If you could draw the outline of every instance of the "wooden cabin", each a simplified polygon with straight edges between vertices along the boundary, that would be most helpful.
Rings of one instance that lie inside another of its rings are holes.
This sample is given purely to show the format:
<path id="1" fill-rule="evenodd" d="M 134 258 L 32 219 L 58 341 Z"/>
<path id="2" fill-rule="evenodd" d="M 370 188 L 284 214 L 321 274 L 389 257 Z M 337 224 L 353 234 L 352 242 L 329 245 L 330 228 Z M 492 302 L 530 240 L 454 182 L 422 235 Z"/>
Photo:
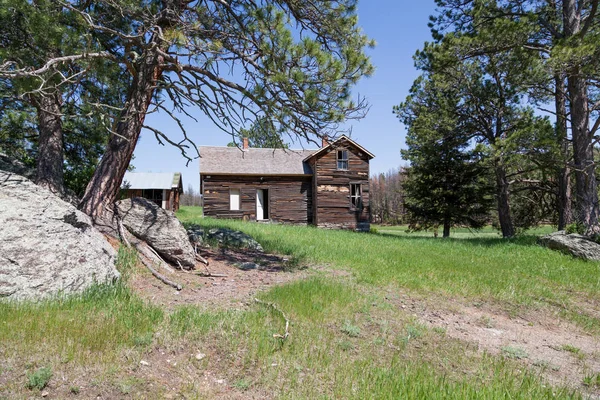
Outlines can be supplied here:
<path id="1" fill-rule="evenodd" d="M 304 150 L 249 148 L 246 139 L 242 148 L 203 146 L 199 147 L 200 159 L 200 189 L 203 196 L 203 212 L 205 216 L 220 218 L 231 218 L 256 221 L 268 221 L 299 224 L 310 224 L 327 228 L 340 228 L 366 231 L 370 230 L 369 183 L 369 162 L 375 156 L 348 137 L 343 136 L 331 143 L 324 142 L 322 148 L 315 150 Z"/>
<path id="2" fill-rule="evenodd" d="M 157 173 L 135 172 L 126 172 L 121 187 L 121 197 L 125 198 L 142 197 L 152 201 L 164 209 L 172 211 L 176 211 L 179 209 L 180 197 L 183 192 L 182 176 L 181 173 Z"/>

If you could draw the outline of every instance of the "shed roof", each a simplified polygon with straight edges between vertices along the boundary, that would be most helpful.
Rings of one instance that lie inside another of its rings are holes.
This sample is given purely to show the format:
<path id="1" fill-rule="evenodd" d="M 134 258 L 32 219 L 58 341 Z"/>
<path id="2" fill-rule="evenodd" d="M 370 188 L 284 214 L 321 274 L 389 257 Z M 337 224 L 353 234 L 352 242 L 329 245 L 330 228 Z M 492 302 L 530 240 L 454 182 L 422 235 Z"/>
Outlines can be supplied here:
<path id="1" fill-rule="evenodd" d="M 167 189 L 178 188 L 181 184 L 181 173 L 160 173 L 138 172 L 126 172 L 121 186 L 122 188 L 133 189 Z"/>
<path id="2" fill-rule="evenodd" d="M 234 147 L 199 146 L 200 162 L 200 174 L 205 175 L 213 174 L 250 175 L 311 175 L 312 171 L 309 165 L 302 161 L 317 150 L 310 150 L 272 149 L 258 148 L 251 148 L 244 150 Z"/>

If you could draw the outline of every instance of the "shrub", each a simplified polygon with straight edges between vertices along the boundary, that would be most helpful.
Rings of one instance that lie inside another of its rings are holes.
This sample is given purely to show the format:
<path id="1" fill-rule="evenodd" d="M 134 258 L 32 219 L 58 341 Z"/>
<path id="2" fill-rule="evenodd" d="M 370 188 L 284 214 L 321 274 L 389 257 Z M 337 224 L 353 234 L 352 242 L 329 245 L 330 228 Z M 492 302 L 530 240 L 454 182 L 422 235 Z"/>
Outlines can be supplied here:
<path id="1" fill-rule="evenodd" d="M 32 389 L 36 389 L 41 390 L 46 387 L 52 376 L 52 370 L 48 367 L 42 367 L 32 373 L 27 373 L 28 381 L 26 387 L 31 390 Z"/>

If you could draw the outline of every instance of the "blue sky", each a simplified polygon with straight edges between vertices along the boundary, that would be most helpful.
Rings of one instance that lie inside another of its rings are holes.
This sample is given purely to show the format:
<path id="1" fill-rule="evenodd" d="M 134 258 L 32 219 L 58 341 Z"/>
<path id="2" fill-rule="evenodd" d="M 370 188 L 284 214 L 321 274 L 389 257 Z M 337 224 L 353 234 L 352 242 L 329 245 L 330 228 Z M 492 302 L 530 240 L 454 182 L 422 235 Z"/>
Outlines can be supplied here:
<path id="1" fill-rule="evenodd" d="M 412 83 L 418 74 L 414 67 L 412 57 L 417 49 L 421 48 L 425 41 L 432 40 L 427 25 L 429 16 L 435 12 L 434 0 L 361 0 L 358 9 L 359 23 L 368 36 L 376 40 L 377 46 L 368 52 L 376 69 L 372 77 L 363 79 L 355 88 L 354 95 L 359 94 L 366 97 L 371 107 L 366 117 L 359 121 L 352 121 L 352 137 L 376 156 L 371 163 L 371 174 L 380 173 L 404 164 L 399 151 L 404 145 L 405 129 L 392 113 L 392 107 L 404 100 Z M 151 132 L 144 131 L 136 148 L 133 164 L 138 172 L 182 172 L 185 190 L 190 183 L 197 191 L 199 186 L 199 174 L 198 159 L 194 160 L 186 168 L 186 162 L 179 150 L 168 145 L 160 146 Z M 200 115 L 198 115 L 198 123 L 184 118 L 184 124 L 190 138 L 198 145 L 224 146 L 232 139 L 229 135 L 221 131 Z M 180 134 L 175 122 L 165 115 L 151 114 L 146 118 L 149 124 L 176 138 Z"/>

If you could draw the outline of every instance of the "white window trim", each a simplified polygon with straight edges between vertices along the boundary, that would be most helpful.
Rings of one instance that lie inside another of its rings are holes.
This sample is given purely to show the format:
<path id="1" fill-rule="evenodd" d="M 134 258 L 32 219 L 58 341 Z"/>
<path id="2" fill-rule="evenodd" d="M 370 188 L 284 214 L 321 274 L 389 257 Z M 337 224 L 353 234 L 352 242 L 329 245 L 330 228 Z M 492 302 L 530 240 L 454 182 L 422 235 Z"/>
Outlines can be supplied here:
<path id="1" fill-rule="evenodd" d="M 344 149 L 345 150 L 337 150 L 336 153 L 336 164 L 337 170 L 348 170 L 349 168 L 349 164 L 348 151 Z M 345 168 L 340 168 L 340 162 L 345 162 L 346 166 Z M 345 158 L 340 158 L 340 151 L 343 155 L 345 152 Z"/>
<path id="2" fill-rule="evenodd" d="M 350 183 L 350 208 L 353 210 L 357 210 L 361 208 L 362 202 L 362 184 L 360 183 Z M 352 190 L 355 185 L 359 189 L 353 194 Z"/>
<path id="3" fill-rule="evenodd" d="M 230 208 L 229 206 L 230 211 L 240 211 L 241 207 L 241 189 L 231 188 L 229 190 L 229 198 Z"/>

